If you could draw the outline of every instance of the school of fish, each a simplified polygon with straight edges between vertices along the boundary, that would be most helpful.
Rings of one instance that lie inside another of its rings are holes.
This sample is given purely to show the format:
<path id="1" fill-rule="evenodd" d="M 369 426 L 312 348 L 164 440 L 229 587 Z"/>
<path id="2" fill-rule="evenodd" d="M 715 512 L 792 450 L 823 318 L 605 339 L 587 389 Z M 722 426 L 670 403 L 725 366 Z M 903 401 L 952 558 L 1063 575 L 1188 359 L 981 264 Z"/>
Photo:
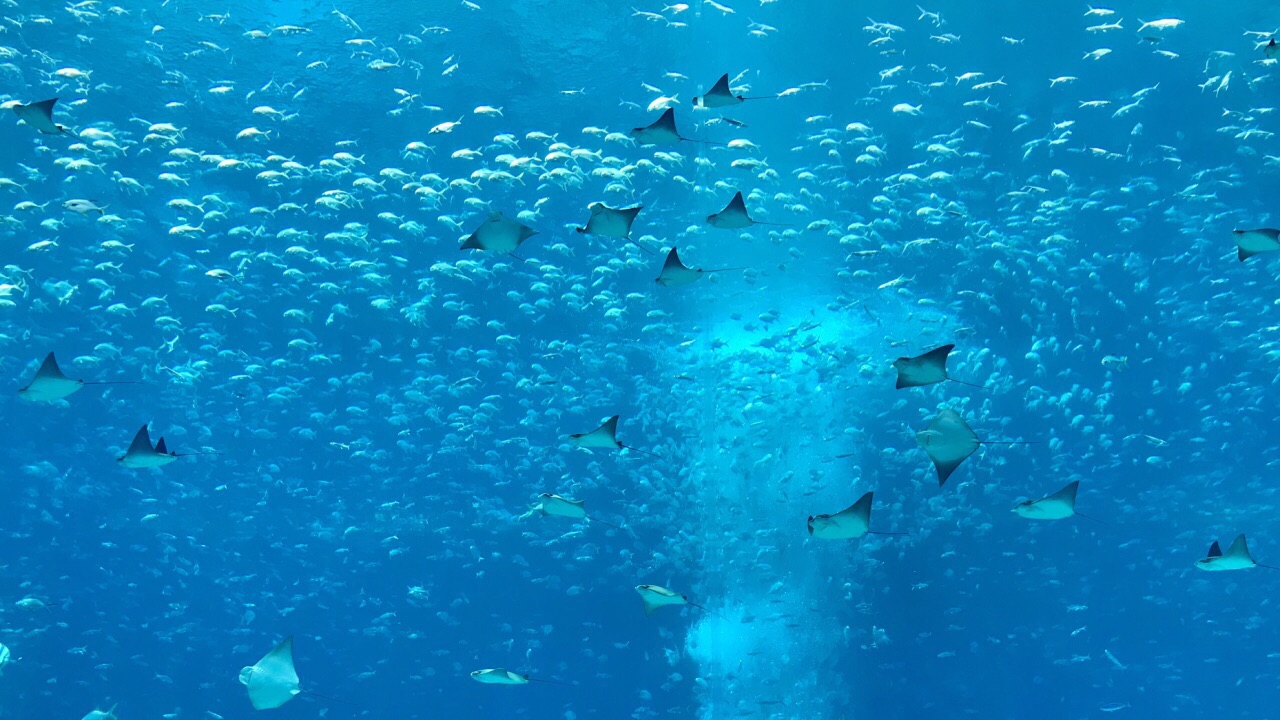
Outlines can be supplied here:
<path id="1" fill-rule="evenodd" d="M 861 706 L 849 658 L 887 676 L 886 692 L 909 693 L 914 661 L 931 673 L 1008 648 L 1030 649 L 1047 669 L 1086 672 L 1087 712 L 1210 715 L 1154 638 L 1107 614 L 1122 606 L 1203 618 L 1233 593 L 1235 618 L 1220 652 L 1279 659 L 1260 600 L 1279 578 L 1255 571 L 1231 586 L 1212 573 L 1279 566 L 1269 409 L 1280 355 L 1280 311 L 1273 285 L 1280 219 L 1269 205 L 1279 163 L 1276 34 L 1081 5 L 1053 47 L 1006 23 L 955 23 L 946 8 L 800 8 L 794 0 L 598 6 L 595 31 L 573 29 L 574 11 L 462 1 L 433 21 L 351 4 L 300 11 L 296 24 L 169 3 L 75 2 L 56 8 L 3 0 L 0 52 L 9 149 L 0 163 L 0 216 L 8 247 L 0 268 L 0 366 L 9 380 L 11 515 L 0 663 L 62 676 L 50 647 L 82 660 L 76 683 L 101 700 L 85 720 L 137 718 L 113 673 L 154 675 L 160 698 L 202 673 L 221 701 L 176 703 L 163 717 L 234 717 L 303 699 L 336 716 L 358 716 L 370 682 L 425 698 L 423 708 L 495 702 L 470 685 L 557 685 L 516 701 L 535 716 L 810 718 L 898 715 Z M 844 77 L 784 75 L 755 50 L 710 61 L 677 46 L 697 33 L 735 43 L 799 42 L 828 11 L 860 58 Z M 984 593 L 1036 608 L 1030 588 L 1064 593 L 1040 624 L 1003 624 Z M 669 48 L 578 84 L 604 40 Z M 536 53 L 562 87 L 535 99 L 532 72 L 514 64 L 505 84 L 476 66 Z M 119 637 L 141 631 L 187 654 L 115 656 Z M 944 702 L 900 717 L 955 717 L 969 689 Z M 523 46 L 564 26 L 566 57 Z M 13 703 L 55 703 L 59 690 L 32 681 Z M 906 607 L 946 620 L 925 629 L 892 616 Z M 93 52 L 107 38 L 128 38 L 127 58 Z M 1116 584 L 1146 572 L 1145 587 L 1120 603 Z M 419 665 L 379 661 L 387 647 L 422 657 Z M 130 610 L 87 624 L 106 597 Z M 599 683 L 613 689 L 607 702 L 573 692 Z M 1165 693 L 1130 686 L 1141 667 Z"/>

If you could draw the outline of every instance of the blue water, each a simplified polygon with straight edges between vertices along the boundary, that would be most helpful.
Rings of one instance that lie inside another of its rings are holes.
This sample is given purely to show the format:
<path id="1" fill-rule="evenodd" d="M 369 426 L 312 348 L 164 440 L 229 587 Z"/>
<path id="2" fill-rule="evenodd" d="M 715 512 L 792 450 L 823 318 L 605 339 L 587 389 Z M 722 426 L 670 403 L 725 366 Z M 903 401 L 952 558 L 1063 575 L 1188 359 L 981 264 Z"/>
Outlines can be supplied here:
<path id="1" fill-rule="evenodd" d="M 1275 226 L 1277 65 L 1260 48 L 1280 21 L 1268 4 L 1134 3 L 1086 17 L 1087 4 L 944 3 L 940 24 L 902 3 L 729 2 L 730 7 L 478 1 L 437 3 L 8 3 L 0 12 L 0 100 L 23 103 L 59 97 L 53 118 L 79 135 L 40 135 L 6 111 L 0 158 L 0 365 L 6 378 L 0 642 L 9 648 L 0 718 L 73 718 L 114 706 L 118 718 L 246 718 L 254 714 L 239 672 L 291 635 L 302 694 L 271 714 L 302 718 L 1271 718 L 1280 657 L 1272 611 L 1279 571 L 1199 572 L 1206 548 L 1245 532 L 1258 563 L 1280 566 L 1275 508 L 1275 256 L 1236 260 L 1232 229 Z M 983 446 L 942 486 L 915 436 L 942 407 L 956 408 L 982 439 L 1037 444 Z M 911 533 L 822 542 L 805 532 L 807 516 L 841 510 L 874 490 L 871 530 Z M 952 383 L 895 391 L 892 361 L 949 343 Z M 496 210 L 540 231 L 511 255 L 457 249 Z M 742 146 L 637 147 L 621 136 L 658 118 L 657 98 L 670 95 L 684 137 Z M 97 383 L 53 404 L 18 397 L 51 350 L 68 376 Z M 143 423 L 183 457 L 158 470 L 129 470 L 115 462 Z M 596 202 L 642 209 L 629 241 L 576 233 Z M 1076 479 L 1081 517 L 1038 523 L 1009 512 Z M 597 523 L 524 514 L 544 491 L 583 500 Z M 716 112 L 692 104 L 726 71 L 743 95 L 777 96 Z M 740 189 L 755 220 L 789 225 L 722 231 L 705 224 Z M 673 244 L 690 267 L 727 270 L 674 289 L 653 282 Z M 579 449 L 569 440 L 617 414 L 623 451 Z M 698 604 L 643 614 L 636 584 L 667 586 Z M 469 679 L 477 668 L 505 668 L 543 682 L 504 688 Z M 64 209 L 70 199 L 90 200 L 103 212 Z M 1186 23 L 1138 32 L 1139 19 Z"/>

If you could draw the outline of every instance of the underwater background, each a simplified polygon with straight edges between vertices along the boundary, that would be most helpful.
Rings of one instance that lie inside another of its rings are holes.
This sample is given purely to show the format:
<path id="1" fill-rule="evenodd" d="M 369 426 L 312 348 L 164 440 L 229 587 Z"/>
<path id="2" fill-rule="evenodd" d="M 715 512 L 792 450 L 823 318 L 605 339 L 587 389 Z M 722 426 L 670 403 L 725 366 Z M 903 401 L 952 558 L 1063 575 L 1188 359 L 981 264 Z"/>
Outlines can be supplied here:
<path id="1" fill-rule="evenodd" d="M 291 635 L 302 694 L 271 714 L 301 718 L 1274 718 L 1280 647 L 1274 610 L 1280 572 L 1201 573 L 1206 547 L 1246 533 L 1257 563 L 1280 565 L 1275 420 L 1280 324 L 1274 255 L 1237 260 L 1232 230 L 1276 225 L 1278 68 L 1264 47 L 1280 21 L 1271 3 L 1131 2 L 1101 13 L 1082 3 L 668 2 L 78 2 L 5 1 L 0 11 L 0 97 L 8 107 L 58 97 L 52 118 L 76 134 L 41 134 L 6 111 L 0 127 L 0 364 L 5 380 L 0 641 L 12 653 L 0 679 L 0 718 L 75 718 L 114 707 L 118 719 L 252 717 L 239 672 Z M 982 446 L 943 486 L 916 436 L 943 407 L 958 410 L 982 440 L 1036 443 Z M 805 519 L 845 508 L 874 490 L 871 530 L 910 534 L 831 542 L 810 537 Z M 953 342 L 949 382 L 897 391 L 893 362 Z M 539 231 L 511 254 L 458 249 L 496 211 Z M 39 404 L 19 396 L 51 351 L 68 377 L 96 383 L 63 400 Z M 1080 518 L 1031 522 L 1010 509 L 1078 480 Z M 142 424 L 184 457 L 153 471 L 115 462 Z M 579 233 L 593 204 L 642 207 L 629 240 Z M 672 106 L 684 143 L 645 148 L 630 136 Z M 529 513 L 541 492 L 585 500 L 592 522 Z M 672 246 L 688 266 L 719 270 L 681 288 L 654 283 Z M 706 223 L 739 190 L 758 225 L 732 232 Z M 644 614 L 637 584 L 667 586 L 697 604 Z M 724 73 L 749 101 L 712 111 L 694 103 Z M 570 440 L 616 415 L 621 449 L 580 449 Z M 535 681 L 515 688 L 476 683 L 468 674 L 503 667 Z"/>

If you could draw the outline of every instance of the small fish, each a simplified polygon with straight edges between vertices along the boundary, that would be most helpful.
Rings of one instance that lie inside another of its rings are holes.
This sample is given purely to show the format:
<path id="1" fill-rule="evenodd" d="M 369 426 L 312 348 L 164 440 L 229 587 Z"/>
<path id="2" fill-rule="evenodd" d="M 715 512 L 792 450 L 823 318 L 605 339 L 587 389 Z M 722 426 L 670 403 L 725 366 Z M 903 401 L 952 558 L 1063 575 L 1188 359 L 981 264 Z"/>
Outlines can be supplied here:
<path id="1" fill-rule="evenodd" d="M 1148 22 L 1139 20 L 1141 24 L 1137 32 L 1141 33 L 1148 28 L 1154 28 L 1158 30 L 1175 29 L 1186 22 L 1175 18 L 1166 18 Z"/>
<path id="2" fill-rule="evenodd" d="M 1121 356 L 1107 355 L 1102 359 L 1101 364 L 1108 369 L 1118 371 L 1123 371 L 1128 369 L 1129 358 L 1126 356 Z"/>
<path id="3" fill-rule="evenodd" d="M 449 121 L 440 123 L 432 127 L 428 132 L 429 134 L 450 133 L 462 122 L 462 117 L 457 121 Z"/>
<path id="4" fill-rule="evenodd" d="M 98 206 L 92 201 L 84 199 L 72 199 L 64 202 L 63 207 L 67 210 L 83 215 L 96 212 L 100 215 L 104 215 L 106 206 Z"/>
<path id="5" fill-rule="evenodd" d="M 49 610 L 48 606 L 42 601 L 37 598 L 28 596 L 14 603 L 16 607 L 23 610 L 45 610 L 47 613 Z"/>
<path id="6" fill-rule="evenodd" d="M 83 720 L 116 720 L 117 716 L 113 713 L 117 705 L 112 705 L 112 707 L 105 711 L 95 709 L 84 716 Z"/>

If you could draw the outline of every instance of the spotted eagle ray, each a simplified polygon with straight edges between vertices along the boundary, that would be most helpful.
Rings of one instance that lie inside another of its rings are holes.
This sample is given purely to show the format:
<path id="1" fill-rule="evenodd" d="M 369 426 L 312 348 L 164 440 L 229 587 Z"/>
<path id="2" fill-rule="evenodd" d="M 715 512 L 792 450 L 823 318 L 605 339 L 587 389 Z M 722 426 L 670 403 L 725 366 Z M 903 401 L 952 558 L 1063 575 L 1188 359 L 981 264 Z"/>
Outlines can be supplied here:
<path id="1" fill-rule="evenodd" d="M 1252 556 L 1248 548 L 1245 535 L 1241 533 L 1224 553 L 1215 539 L 1205 558 L 1196 561 L 1196 566 L 1202 570 L 1211 571 L 1224 571 L 1250 569 L 1254 567 L 1263 567 L 1271 569 L 1280 569 L 1272 566 L 1257 563 Z"/>
<path id="2" fill-rule="evenodd" d="M 1238 259 L 1242 262 L 1255 255 L 1271 251 L 1280 250 L 1280 230 L 1268 228 L 1261 228 L 1250 230 L 1234 230 L 1238 249 Z"/>
<path id="3" fill-rule="evenodd" d="M 955 344 L 948 344 L 914 357 L 900 357 L 892 363 L 898 373 L 896 389 L 926 386 L 949 380 L 964 385 L 981 388 L 983 386 L 954 379 L 947 374 L 946 362 L 949 354 L 954 348 Z"/>
<path id="4" fill-rule="evenodd" d="M 653 253 L 631 239 L 630 234 L 633 222 L 643 206 L 621 209 L 611 208 L 598 201 L 589 205 L 590 216 L 585 227 L 574 228 L 578 233 L 625 239 L 647 253 Z"/>
<path id="5" fill-rule="evenodd" d="M 507 685 L 524 685 L 532 682 L 561 685 L 572 686 L 570 683 L 548 680 L 534 679 L 527 675 L 523 675 L 501 668 L 488 668 L 470 672 L 470 678 L 484 684 Z"/>
<path id="6" fill-rule="evenodd" d="M 689 600 L 686 596 L 660 586 L 644 584 L 635 586 L 635 589 L 640 594 L 643 604 L 644 612 L 647 617 L 659 608 L 672 605 L 688 605 L 723 618 L 724 617 L 703 606 Z"/>
<path id="7" fill-rule="evenodd" d="M 597 448 L 626 449 L 656 457 L 661 457 L 654 453 L 642 450 L 624 444 L 616 440 L 617 424 L 620 416 L 614 415 L 597 428 L 587 433 L 573 434 L 569 437 L 578 448 Z"/>
<path id="8" fill-rule="evenodd" d="M 53 109 L 59 98 L 54 98 L 24 105 L 18 104 L 13 106 L 13 110 L 21 120 L 41 133 L 53 135 L 66 134 L 77 137 L 74 133 L 64 126 L 53 121 L 52 116 Z"/>
<path id="9" fill-rule="evenodd" d="M 619 526 L 597 519 L 587 514 L 585 510 L 585 500 L 573 500 L 556 494 L 542 493 L 539 497 L 540 503 L 532 509 L 548 516 L 564 517 L 574 519 L 586 519 L 594 523 L 598 523 L 621 530 Z"/>
<path id="10" fill-rule="evenodd" d="M 299 678 L 295 670 L 293 658 L 293 636 L 286 638 L 254 665 L 245 667 L 240 671 L 239 680 L 247 688 L 250 701 L 254 708 L 258 710 L 278 708 L 300 693 Z"/>
<path id="11" fill-rule="evenodd" d="M 499 212 L 495 212 L 471 234 L 462 245 L 460 249 L 475 249 L 489 251 L 496 251 L 509 254 L 514 253 L 520 244 L 539 232 L 517 221 L 506 218 Z"/>
<path id="12" fill-rule="evenodd" d="M 143 425 L 124 454 L 117 457 L 117 461 L 125 467 L 133 469 L 158 468 L 175 461 L 180 457 L 199 455 L 215 455 L 221 453 L 213 452 L 202 452 L 180 453 L 169 451 L 166 447 L 163 436 L 153 446 L 150 440 L 147 426 Z"/>
<path id="13" fill-rule="evenodd" d="M 123 466 L 134 469 L 149 468 L 158 468 L 177 460 L 178 453 L 167 451 L 163 437 L 153 446 L 150 440 L 147 426 L 143 425 L 124 454 L 117 457 L 117 461 Z"/>
<path id="14" fill-rule="evenodd" d="M 844 510 L 834 514 L 821 514 L 808 517 L 808 531 L 811 536 L 821 539 L 857 539 L 867 534 L 886 535 L 904 535 L 909 534 L 904 532 L 881 532 L 868 530 L 874 492 L 866 492 L 855 504 Z"/>
<path id="15" fill-rule="evenodd" d="M 648 126 L 633 128 L 630 134 L 641 145 L 674 145 L 684 142 L 691 142 L 710 145 L 723 145 L 723 143 L 699 140 L 683 137 L 678 131 L 675 124 L 674 108 L 668 107 L 658 119 Z"/>
<path id="16" fill-rule="evenodd" d="M 1075 508 L 1079 481 L 1074 481 L 1051 495 L 1035 500 L 1025 500 L 1020 502 L 1012 509 L 1014 513 L 1024 518 L 1036 520 L 1055 520 L 1078 516 L 1101 523 L 1102 521 L 1077 512 Z"/>
<path id="17" fill-rule="evenodd" d="M 674 246 L 668 254 L 660 274 L 654 281 L 663 287 L 676 287 L 691 284 L 700 278 L 702 274 L 747 269 L 742 267 L 724 268 L 709 270 L 689 268 L 682 263 Z"/>
<path id="18" fill-rule="evenodd" d="M 755 221 L 749 215 L 745 205 L 742 193 L 738 191 L 721 212 L 707 216 L 707 222 L 714 227 L 721 229 L 743 229 L 755 225 L 764 225 L 784 227 L 791 227 L 787 224 Z"/>
<path id="19" fill-rule="evenodd" d="M 730 87 L 729 75 L 725 72 L 703 96 L 694 98 L 694 102 L 701 108 L 714 109 L 732 106 L 751 100 L 777 99 L 777 96 L 746 97 L 734 94 Z"/>
<path id="20" fill-rule="evenodd" d="M 1007 444 L 1035 444 L 1034 441 L 982 441 L 955 410 L 949 409 L 942 409 L 925 429 L 916 433 L 916 441 L 926 452 L 935 466 L 939 480 L 939 488 L 943 485 L 956 468 L 982 445 Z"/>
<path id="21" fill-rule="evenodd" d="M 66 397 L 89 385 L 137 384 L 135 381 L 99 381 L 91 382 L 68 378 L 59 368 L 54 353 L 50 352 L 47 356 L 29 384 L 18 391 L 20 396 L 28 400 L 45 402 L 58 400 Z"/>

